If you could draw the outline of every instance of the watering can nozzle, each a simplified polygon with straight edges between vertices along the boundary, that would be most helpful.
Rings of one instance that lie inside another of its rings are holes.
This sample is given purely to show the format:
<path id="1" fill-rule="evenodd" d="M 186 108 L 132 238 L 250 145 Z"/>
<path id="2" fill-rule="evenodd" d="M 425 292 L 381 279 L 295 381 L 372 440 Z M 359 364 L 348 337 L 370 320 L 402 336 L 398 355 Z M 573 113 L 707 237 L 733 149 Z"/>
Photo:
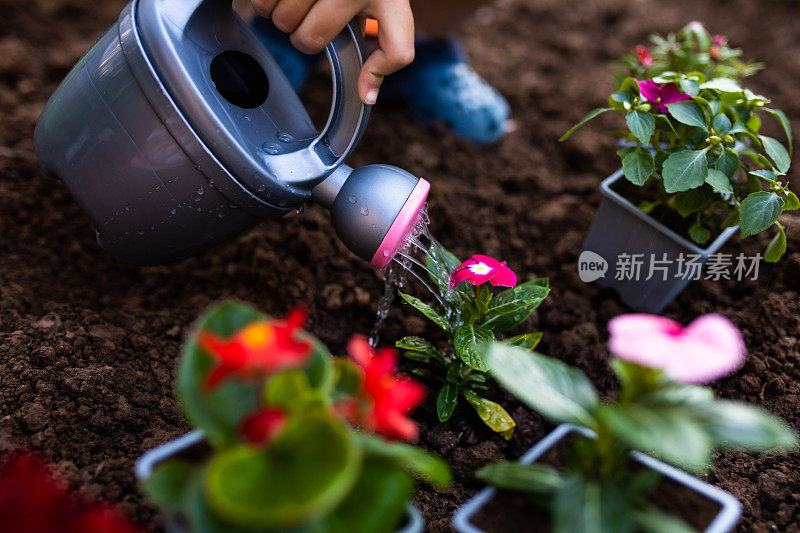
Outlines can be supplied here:
<path id="1" fill-rule="evenodd" d="M 354 169 L 342 165 L 312 191 L 313 198 L 331 211 L 331 219 L 337 235 L 351 251 L 377 268 L 385 268 L 404 244 L 407 236 L 413 229 L 425 204 L 431 186 L 428 182 L 394 166 L 386 165 L 370 165 Z"/>

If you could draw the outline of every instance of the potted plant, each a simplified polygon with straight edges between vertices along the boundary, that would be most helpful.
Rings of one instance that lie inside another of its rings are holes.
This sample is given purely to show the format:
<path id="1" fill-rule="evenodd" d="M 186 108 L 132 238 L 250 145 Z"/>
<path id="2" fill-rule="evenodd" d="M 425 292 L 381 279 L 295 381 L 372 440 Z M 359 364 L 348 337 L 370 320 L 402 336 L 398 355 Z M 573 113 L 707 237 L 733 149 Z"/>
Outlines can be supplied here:
<path id="1" fill-rule="evenodd" d="M 765 261 L 777 262 L 786 250 L 786 232 L 778 218 L 782 212 L 800 208 L 798 198 L 788 187 L 792 137 L 788 119 L 782 111 L 768 107 L 769 100 L 744 87 L 743 81 L 762 66 L 739 61 L 740 51 L 729 47 L 725 38 L 711 35 L 695 22 L 668 38 L 653 36 L 654 50 L 640 46 L 622 59 L 623 75 L 617 78 L 616 91 L 608 98 L 608 107 L 593 110 L 559 140 L 564 141 L 588 121 L 610 110 L 624 115 L 627 129 L 617 133 L 622 142 L 619 152 L 623 167 L 601 183 L 602 201 L 584 243 L 579 271 L 601 263 L 606 269 L 582 278 L 617 290 L 625 303 L 638 311 L 659 312 L 672 301 L 691 280 L 700 278 L 702 266 L 739 228 L 741 237 L 758 234 L 774 226 L 777 232 L 762 256 Z M 773 117 L 786 135 L 787 144 L 761 133 L 762 118 Z M 617 267 L 614 275 L 604 275 L 609 263 Z"/>
<path id="2" fill-rule="evenodd" d="M 394 375 L 397 356 L 391 348 L 373 352 L 364 338 L 355 336 L 348 345 L 350 358 L 332 358 L 321 343 L 302 330 L 306 313 L 296 309 L 283 320 L 271 319 L 248 306 L 229 300 L 211 310 L 198 321 L 184 348 L 178 370 L 176 391 L 187 417 L 198 430 L 142 457 L 136 468 L 144 491 L 168 516 L 178 530 L 211 532 L 310 531 L 421 531 L 421 516 L 409 503 L 417 477 L 441 486 L 449 484 L 450 472 L 445 462 L 413 446 L 387 439 L 415 439 L 418 427 L 406 414 L 422 401 L 425 389 L 415 381 Z"/>
<path id="3" fill-rule="evenodd" d="M 477 475 L 498 488 L 534 496 L 523 500 L 524 513 L 533 513 L 537 505 L 549 511 L 541 520 L 549 521 L 552 531 L 565 532 L 688 531 L 709 527 L 708 531 L 730 531 L 739 517 L 738 505 L 720 491 L 667 465 L 663 461 L 695 473 L 710 469 L 713 451 L 726 449 L 785 450 L 797 446 L 797 435 L 782 421 L 758 408 L 740 402 L 715 399 L 711 389 L 699 385 L 727 375 L 743 365 L 746 351 L 739 332 L 729 320 L 719 315 L 704 315 L 685 328 L 676 322 L 659 316 L 632 314 L 618 317 L 609 322 L 611 365 L 621 385 L 616 399 L 601 400 L 584 374 L 562 362 L 531 352 L 498 343 L 487 346 L 487 359 L 492 375 L 507 389 L 551 421 L 563 425 L 525 457 L 531 463 L 570 432 L 575 436 L 558 464 L 499 463 L 486 466 Z M 719 502 L 723 512 L 708 524 L 686 524 L 693 516 L 679 516 L 661 509 L 675 494 L 660 497 L 662 474 Z M 455 523 L 464 527 L 476 515 L 475 503 L 459 511 Z M 492 499 L 483 492 L 481 504 Z M 459 531 L 477 531 L 468 525 Z"/>
<path id="4" fill-rule="evenodd" d="M 415 374 L 439 386 L 436 402 L 437 418 L 443 422 L 451 417 L 460 398 L 465 399 L 487 426 L 507 439 L 512 438 L 515 421 L 500 404 L 479 396 L 486 386 L 488 368 L 481 346 L 486 342 L 499 339 L 501 335 L 526 320 L 549 294 L 549 279 L 541 278 L 517 285 L 517 275 L 505 263 L 488 256 L 476 254 L 463 263 L 436 243 L 428 250 L 427 272 L 439 292 L 437 309 L 408 294 L 398 292 L 402 298 L 443 330 L 447 348 L 440 350 L 428 340 L 415 336 L 403 337 L 395 343 L 407 358 L 422 365 L 411 370 Z M 531 350 L 535 348 L 542 336 L 539 331 L 509 337 L 502 342 Z M 508 288 L 495 294 L 487 285 Z"/>

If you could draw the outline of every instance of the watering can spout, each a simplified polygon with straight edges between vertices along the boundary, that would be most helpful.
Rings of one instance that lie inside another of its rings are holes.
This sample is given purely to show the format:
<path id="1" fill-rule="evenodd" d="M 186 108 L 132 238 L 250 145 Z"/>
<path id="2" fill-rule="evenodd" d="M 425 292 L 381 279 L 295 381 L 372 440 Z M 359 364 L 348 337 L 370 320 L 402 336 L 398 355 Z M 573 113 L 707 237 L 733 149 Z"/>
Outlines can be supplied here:
<path id="1" fill-rule="evenodd" d="M 413 229 L 425 204 L 431 186 L 428 182 L 394 166 L 386 165 L 370 165 L 355 169 L 342 165 L 327 178 L 312 190 L 312 198 L 330 210 L 332 223 L 338 236 L 351 251 L 377 268 L 385 268 L 405 243 L 408 235 Z"/>

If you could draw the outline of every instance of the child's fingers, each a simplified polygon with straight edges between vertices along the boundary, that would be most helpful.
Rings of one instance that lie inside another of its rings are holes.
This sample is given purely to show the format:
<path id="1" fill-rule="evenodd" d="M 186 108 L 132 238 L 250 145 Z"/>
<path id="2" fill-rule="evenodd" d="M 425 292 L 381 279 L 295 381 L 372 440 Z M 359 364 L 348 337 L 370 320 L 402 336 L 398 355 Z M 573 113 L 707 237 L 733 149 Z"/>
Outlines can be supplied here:
<path id="1" fill-rule="evenodd" d="M 278 1 L 279 0 L 252 0 L 252 4 L 254 9 L 260 17 L 268 18 L 271 16 L 272 12 Z"/>
<path id="2" fill-rule="evenodd" d="M 308 12 L 317 0 L 280 0 L 272 11 L 271 18 L 276 27 L 280 30 L 286 33 L 292 33 L 298 28 Z"/>
<path id="3" fill-rule="evenodd" d="M 366 14 L 371 17 L 377 19 L 379 27 L 378 38 L 379 48 L 369 56 L 361 71 L 358 84 L 360 97 L 365 104 L 371 105 L 376 102 L 380 86 L 384 77 L 398 70 L 411 63 L 414 58 L 414 23 L 413 16 L 408 0 L 382 0 L 373 4 Z"/>
<path id="4" fill-rule="evenodd" d="M 318 0 L 312 7 L 300 25 L 291 36 L 291 40 L 295 47 L 301 51 L 310 54 L 319 52 L 339 34 L 346 25 L 362 11 L 363 3 L 350 0 Z"/>

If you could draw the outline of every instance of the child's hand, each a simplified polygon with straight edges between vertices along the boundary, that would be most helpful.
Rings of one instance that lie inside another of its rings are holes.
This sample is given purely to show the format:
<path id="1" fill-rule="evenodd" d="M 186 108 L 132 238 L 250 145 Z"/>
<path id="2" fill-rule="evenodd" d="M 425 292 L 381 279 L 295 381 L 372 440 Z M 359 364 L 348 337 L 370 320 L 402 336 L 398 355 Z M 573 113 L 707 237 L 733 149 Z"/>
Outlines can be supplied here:
<path id="1" fill-rule="evenodd" d="M 318 53 L 337 36 L 350 20 L 359 15 L 377 19 L 379 24 L 378 49 L 370 55 L 363 66 L 358 82 L 359 95 L 363 102 L 370 105 L 375 103 L 383 77 L 411 63 L 414 57 L 414 22 L 409 0 L 251 0 L 258 14 L 271 19 L 277 28 L 291 35 L 291 40 L 295 47 L 305 53 Z"/>

